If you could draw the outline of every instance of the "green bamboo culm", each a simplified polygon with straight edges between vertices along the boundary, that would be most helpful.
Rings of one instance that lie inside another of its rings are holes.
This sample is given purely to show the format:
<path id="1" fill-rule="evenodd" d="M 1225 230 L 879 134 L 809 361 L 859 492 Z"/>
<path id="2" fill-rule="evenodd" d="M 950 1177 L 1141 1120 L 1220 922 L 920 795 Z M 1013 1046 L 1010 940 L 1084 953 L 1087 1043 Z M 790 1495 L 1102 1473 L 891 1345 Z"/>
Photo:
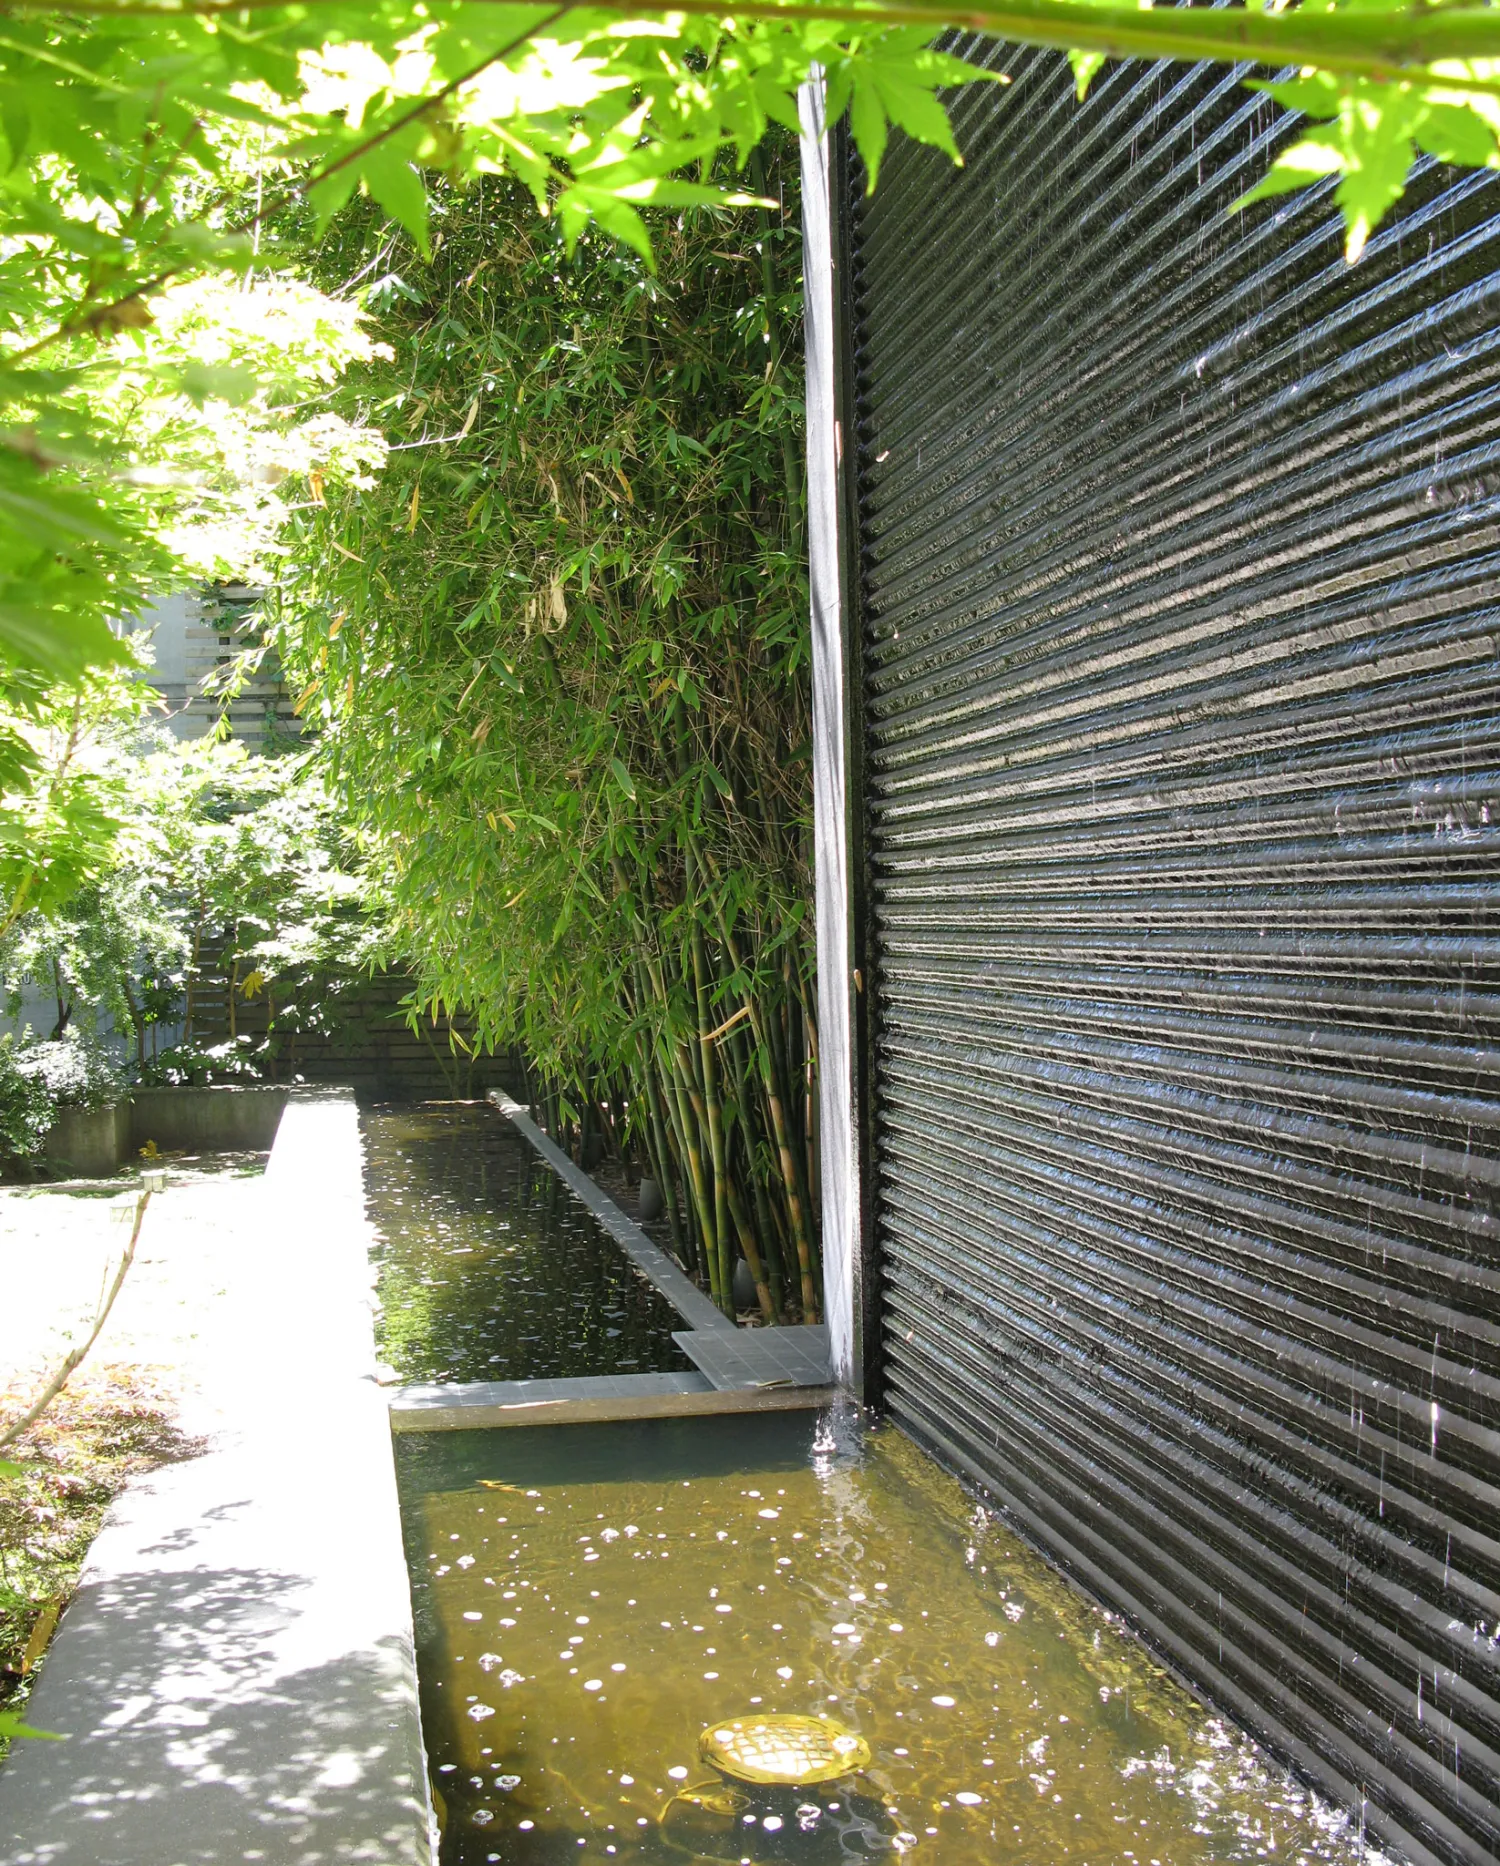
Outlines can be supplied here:
<path id="1" fill-rule="evenodd" d="M 317 257 L 324 284 L 359 280 L 387 355 L 350 379 L 333 401 L 383 426 L 393 446 L 380 476 L 303 508 L 271 618 L 336 786 L 359 824 L 382 901 L 401 931 L 422 1002 L 471 1012 L 483 1042 L 523 1052 L 541 1117 L 583 1158 L 602 1145 L 658 1179 L 678 1253 L 726 1311 L 743 1257 L 763 1319 L 818 1319 L 819 1297 L 808 638 L 800 360 L 800 247 L 795 144 L 767 144 L 748 182 L 772 207 L 692 210 L 653 219 L 656 268 L 591 232 L 571 255 L 525 194 L 496 178 L 438 196 L 431 260 L 422 260 L 366 200 L 345 209 Z"/>

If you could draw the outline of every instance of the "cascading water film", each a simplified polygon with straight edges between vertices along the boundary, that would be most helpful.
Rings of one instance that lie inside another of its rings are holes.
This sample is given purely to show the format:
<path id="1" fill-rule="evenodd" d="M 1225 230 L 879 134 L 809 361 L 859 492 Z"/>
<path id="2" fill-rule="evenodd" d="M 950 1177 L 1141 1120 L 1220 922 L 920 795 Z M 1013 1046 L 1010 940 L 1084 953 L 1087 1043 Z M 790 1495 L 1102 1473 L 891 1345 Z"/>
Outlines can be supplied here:
<path id="1" fill-rule="evenodd" d="M 893 146 L 873 196 L 847 161 L 841 185 L 848 452 L 854 467 L 859 923 L 870 1030 L 868 1119 L 886 1399 L 895 1418 L 999 1497 L 1025 1532 L 1198 1686 L 1414 1861 L 1476 1866 L 1500 1853 L 1500 1067 L 1500 797 L 1496 577 L 1500 564 L 1500 185 L 1430 165 L 1354 267 L 1328 192 L 1234 208 L 1293 130 L 1231 73 L 1111 65 L 1079 106 L 1063 59 L 988 49 L 1014 80 L 955 100 L 962 169 L 907 141 Z"/>

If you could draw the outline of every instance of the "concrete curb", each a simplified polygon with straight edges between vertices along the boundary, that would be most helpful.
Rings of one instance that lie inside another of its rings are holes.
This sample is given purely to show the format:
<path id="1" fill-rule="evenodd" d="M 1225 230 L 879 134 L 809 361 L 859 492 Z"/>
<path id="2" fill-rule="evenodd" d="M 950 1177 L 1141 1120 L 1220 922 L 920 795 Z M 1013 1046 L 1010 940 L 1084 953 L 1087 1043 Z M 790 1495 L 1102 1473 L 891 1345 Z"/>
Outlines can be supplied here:
<path id="1" fill-rule="evenodd" d="M 264 1180 L 240 1182 L 221 1219 L 235 1240 L 201 1395 L 206 1418 L 217 1422 L 207 1454 L 130 1485 L 97 1538 L 28 1710 L 37 1727 L 66 1733 L 66 1742 L 18 1742 L 0 1774 L 0 1858 L 9 1866 L 199 1866 L 199 1862 L 255 1860 L 261 1866 L 432 1866 L 434 1834 L 419 1716 L 411 1615 L 385 1396 L 376 1385 L 360 1135 L 351 1095 L 297 1090 L 288 1102 Z M 149 1233 L 146 1248 L 193 1250 L 192 1234 Z"/>
<path id="2" fill-rule="evenodd" d="M 705 1381 L 701 1386 L 672 1393 L 627 1391 L 598 1395 L 498 1402 L 455 1396 L 451 1404 L 402 1407 L 398 1396 L 392 1401 L 391 1431 L 402 1434 L 539 1425 L 558 1425 L 820 1409 L 838 1398 L 838 1389 L 829 1386 L 714 1389 Z"/>

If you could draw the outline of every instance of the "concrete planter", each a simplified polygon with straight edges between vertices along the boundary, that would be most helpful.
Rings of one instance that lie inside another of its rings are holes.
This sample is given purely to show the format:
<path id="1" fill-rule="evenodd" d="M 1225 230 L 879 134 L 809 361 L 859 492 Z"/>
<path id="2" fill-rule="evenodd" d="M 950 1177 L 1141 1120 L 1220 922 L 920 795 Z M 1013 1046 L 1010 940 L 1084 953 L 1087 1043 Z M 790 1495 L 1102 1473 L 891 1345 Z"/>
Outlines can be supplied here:
<path id="1" fill-rule="evenodd" d="M 43 1143 L 43 1155 L 50 1162 L 77 1177 L 100 1177 L 114 1174 L 127 1158 L 131 1134 L 131 1111 L 129 1102 L 124 1101 L 99 1108 L 58 1107 L 54 1122 Z"/>
<path id="2" fill-rule="evenodd" d="M 130 1108 L 129 1145 L 136 1151 L 152 1141 L 161 1151 L 182 1150 L 190 1152 L 239 1151 L 268 1151 L 273 1144 L 289 1094 L 284 1086 L 226 1086 L 145 1088 L 135 1090 Z"/>
<path id="3" fill-rule="evenodd" d="M 151 1140 L 164 1152 L 268 1151 L 273 1145 L 289 1093 L 282 1086 L 138 1088 L 130 1099 L 101 1108 L 60 1107 L 43 1145 L 43 1155 L 53 1167 L 78 1177 L 110 1176 Z"/>

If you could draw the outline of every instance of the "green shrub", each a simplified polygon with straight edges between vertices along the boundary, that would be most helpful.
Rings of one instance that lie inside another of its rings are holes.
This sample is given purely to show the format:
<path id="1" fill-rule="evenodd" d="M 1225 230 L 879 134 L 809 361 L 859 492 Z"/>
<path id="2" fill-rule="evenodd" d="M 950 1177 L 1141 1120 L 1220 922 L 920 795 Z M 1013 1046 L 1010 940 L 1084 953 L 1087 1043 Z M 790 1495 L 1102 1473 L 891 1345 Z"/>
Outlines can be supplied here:
<path id="1" fill-rule="evenodd" d="M 266 1040 L 242 1036 L 208 1046 L 187 1042 L 162 1051 L 138 1069 L 138 1079 L 145 1086 L 202 1086 L 234 1082 L 257 1082 L 264 1079 L 263 1062 L 267 1048 Z"/>
<path id="2" fill-rule="evenodd" d="M 15 1068 L 20 1075 L 39 1086 L 51 1105 L 93 1109 L 117 1102 L 127 1090 L 121 1067 L 95 1038 L 76 1028 L 69 1028 L 59 1039 L 26 1043 L 15 1051 Z"/>
<path id="3" fill-rule="evenodd" d="M 19 1066 L 17 1046 L 8 1035 L 0 1039 L 0 1166 L 35 1158 L 54 1120 L 54 1101 L 45 1084 L 37 1075 L 25 1071 Z"/>

